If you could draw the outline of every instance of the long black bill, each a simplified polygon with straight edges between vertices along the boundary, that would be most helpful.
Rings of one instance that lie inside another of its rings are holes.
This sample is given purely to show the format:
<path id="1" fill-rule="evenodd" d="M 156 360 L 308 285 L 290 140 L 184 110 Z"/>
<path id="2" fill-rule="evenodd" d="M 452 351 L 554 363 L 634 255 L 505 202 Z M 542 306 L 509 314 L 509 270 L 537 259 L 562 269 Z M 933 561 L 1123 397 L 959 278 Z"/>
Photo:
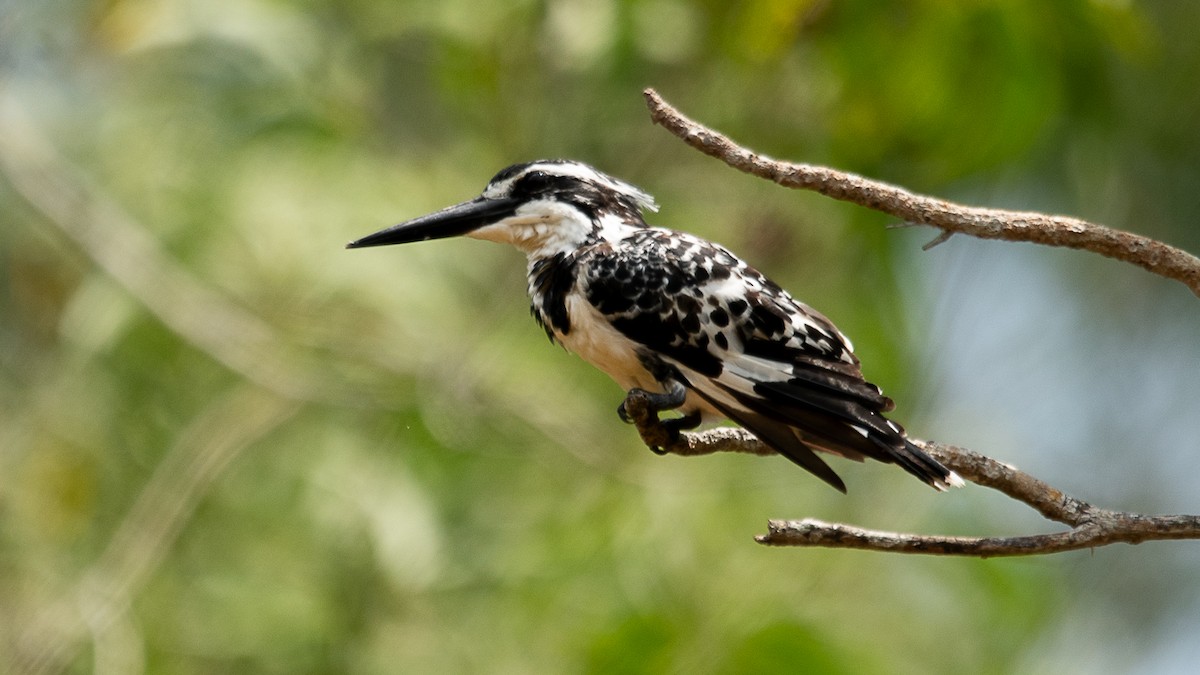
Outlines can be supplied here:
<path id="1" fill-rule="evenodd" d="M 458 236 L 513 215 L 518 204 L 516 200 L 502 198 L 494 199 L 480 197 L 385 229 L 346 244 L 349 249 L 399 244 Z"/>

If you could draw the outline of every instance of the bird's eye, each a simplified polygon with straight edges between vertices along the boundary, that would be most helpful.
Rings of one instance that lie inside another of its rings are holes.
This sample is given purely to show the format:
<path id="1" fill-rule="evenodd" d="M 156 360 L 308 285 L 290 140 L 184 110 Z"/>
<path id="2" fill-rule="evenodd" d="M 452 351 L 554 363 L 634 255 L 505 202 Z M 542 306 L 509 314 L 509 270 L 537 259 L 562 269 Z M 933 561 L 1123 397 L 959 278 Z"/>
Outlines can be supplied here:
<path id="1" fill-rule="evenodd" d="M 521 187 L 526 191 L 532 193 L 539 193 L 549 188 L 552 184 L 552 180 L 550 176 L 543 172 L 538 171 L 527 174 L 521 181 Z"/>

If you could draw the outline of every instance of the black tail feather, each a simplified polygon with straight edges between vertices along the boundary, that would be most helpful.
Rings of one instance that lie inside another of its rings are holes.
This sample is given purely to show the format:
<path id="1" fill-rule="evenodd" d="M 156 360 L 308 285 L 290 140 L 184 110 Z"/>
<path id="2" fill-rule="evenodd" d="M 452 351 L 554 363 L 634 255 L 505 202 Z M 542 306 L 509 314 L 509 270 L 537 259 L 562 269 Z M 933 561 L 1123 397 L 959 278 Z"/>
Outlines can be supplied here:
<path id="1" fill-rule="evenodd" d="M 786 457 L 841 491 L 846 491 L 843 481 L 812 451 L 821 450 L 859 461 L 867 457 L 886 463 L 893 463 L 938 490 L 957 482 L 951 471 L 926 454 L 906 437 L 904 430 L 858 400 L 840 397 L 827 390 L 818 390 L 790 383 L 760 383 L 755 386 L 755 395 L 746 394 L 727 387 L 721 387 L 738 401 L 738 409 L 723 405 L 709 397 L 704 397 L 724 414 L 750 431 Z"/>
<path id="2" fill-rule="evenodd" d="M 950 471 L 925 453 L 908 439 L 902 427 L 884 418 L 879 410 L 864 404 L 875 402 L 837 396 L 830 393 L 792 383 L 767 382 L 755 385 L 755 392 L 763 397 L 763 402 L 785 420 L 792 420 L 805 432 L 811 431 L 823 440 L 832 441 L 837 447 L 847 447 L 878 460 L 895 464 L 933 487 L 942 489 L 952 481 Z"/>
<path id="3" fill-rule="evenodd" d="M 729 418 L 743 427 L 789 460 L 813 474 L 844 494 L 848 492 L 845 483 L 812 449 L 797 436 L 793 427 L 763 414 L 745 412 L 728 407 L 696 390 L 694 391 Z"/>

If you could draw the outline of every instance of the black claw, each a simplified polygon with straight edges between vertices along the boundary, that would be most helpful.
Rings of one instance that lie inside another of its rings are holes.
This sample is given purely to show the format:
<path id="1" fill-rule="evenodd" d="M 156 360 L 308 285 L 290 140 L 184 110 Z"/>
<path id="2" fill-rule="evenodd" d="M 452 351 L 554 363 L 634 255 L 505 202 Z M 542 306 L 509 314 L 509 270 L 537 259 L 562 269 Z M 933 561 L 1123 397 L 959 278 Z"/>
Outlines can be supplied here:
<path id="1" fill-rule="evenodd" d="M 697 411 L 690 414 L 677 418 L 662 420 L 659 422 L 666 430 L 672 445 L 678 441 L 682 432 L 688 430 L 696 428 L 701 422 L 701 413 Z M 661 454 L 667 454 L 663 452 Z"/>
<path id="2" fill-rule="evenodd" d="M 683 405 L 686 399 L 686 388 L 678 382 L 671 382 L 669 391 L 662 393 L 650 392 L 640 388 L 632 388 L 627 394 L 626 400 L 635 396 L 644 400 L 651 411 L 656 412 L 675 409 Z M 624 421 L 628 421 L 624 401 L 618 409 L 618 413 Z"/>
<path id="3" fill-rule="evenodd" d="M 665 393 L 655 393 L 639 388 L 634 388 L 629 390 L 625 399 L 617 408 L 617 414 L 622 421 L 629 424 L 635 421 L 630 417 L 626 408 L 626 402 L 635 397 L 645 401 L 647 408 L 654 413 L 678 408 L 686 401 L 686 388 L 678 382 L 671 382 L 669 391 Z"/>

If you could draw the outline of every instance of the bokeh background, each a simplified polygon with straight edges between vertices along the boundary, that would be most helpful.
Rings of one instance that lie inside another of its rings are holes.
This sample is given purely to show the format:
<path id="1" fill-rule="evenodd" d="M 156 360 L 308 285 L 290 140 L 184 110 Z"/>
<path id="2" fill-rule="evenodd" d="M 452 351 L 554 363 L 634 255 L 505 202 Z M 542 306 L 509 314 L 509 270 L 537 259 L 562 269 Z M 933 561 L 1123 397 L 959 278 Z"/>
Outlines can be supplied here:
<path id="1" fill-rule="evenodd" d="M 521 255 L 493 244 L 465 240 L 346 252 L 345 241 L 476 194 L 496 170 L 516 161 L 563 156 L 584 160 L 653 192 L 663 207 L 652 222 L 720 240 L 835 320 L 854 340 L 868 375 L 900 402 L 896 417 L 916 435 L 964 445 L 1006 460 L 1101 506 L 1150 512 L 1199 512 L 1200 302 L 1180 285 L 1090 254 L 956 237 L 925 253 L 930 230 L 886 228 L 887 217 L 735 173 L 650 124 L 640 91 L 651 85 L 690 115 L 771 156 L 826 164 L 964 202 L 1071 214 L 1200 250 L 1200 3 L 1104 0 L 873 3 L 866 0 L 524 0 L 513 3 L 289 0 L 0 0 L 0 668 L 9 672 L 132 673 L 1053 673 L 1190 672 L 1200 660 L 1200 544 L 1156 543 L 1021 560 L 959 560 L 823 550 L 764 549 L 751 540 L 769 517 L 817 517 L 884 529 L 978 535 L 1052 530 L 1029 510 L 976 486 L 939 496 L 892 467 L 833 461 L 851 488 L 844 497 L 779 458 L 652 456 L 613 413 L 622 393 L 600 373 L 549 344 L 527 315 Z"/>

